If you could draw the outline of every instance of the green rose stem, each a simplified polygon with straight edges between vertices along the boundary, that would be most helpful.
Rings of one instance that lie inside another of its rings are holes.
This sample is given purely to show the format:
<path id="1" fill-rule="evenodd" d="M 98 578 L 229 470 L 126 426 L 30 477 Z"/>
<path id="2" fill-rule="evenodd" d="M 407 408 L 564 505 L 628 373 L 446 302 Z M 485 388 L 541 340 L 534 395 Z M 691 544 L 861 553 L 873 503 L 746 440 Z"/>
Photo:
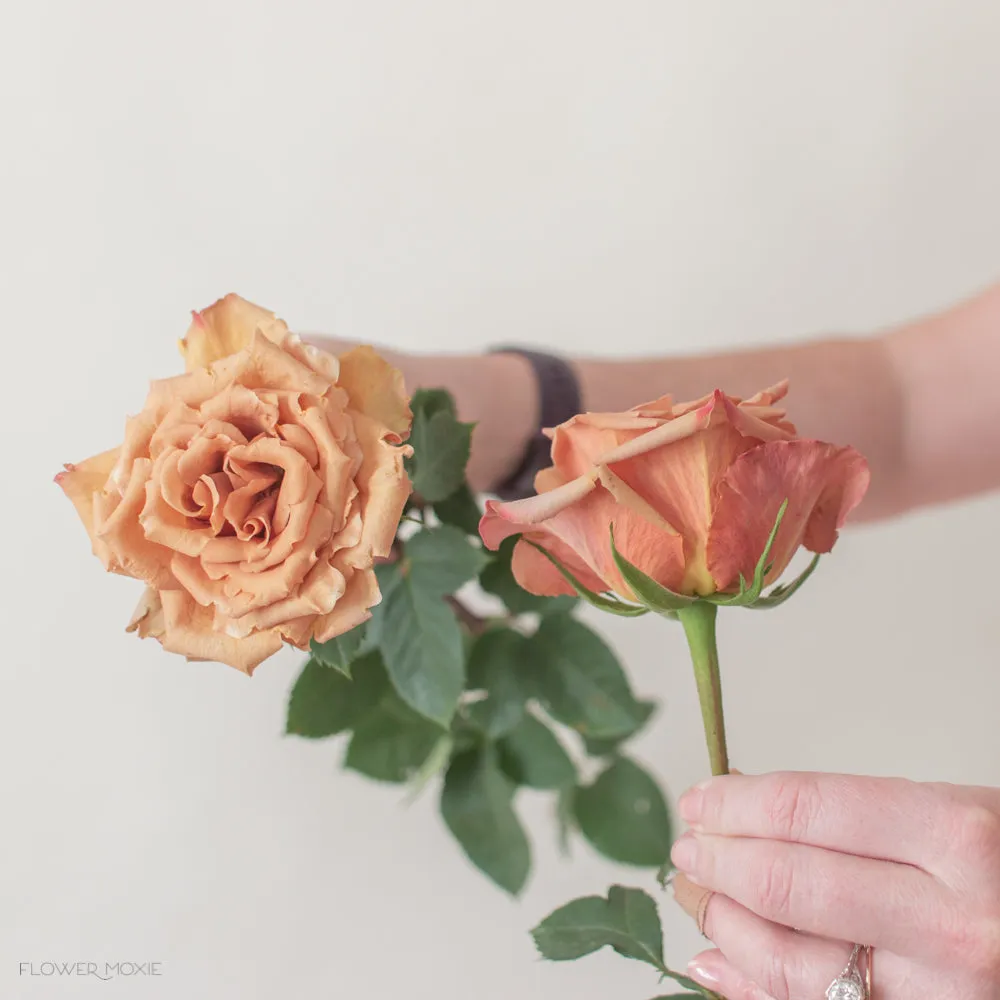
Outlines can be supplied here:
<path id="1" fill-rule="evenodd" d="M 706 601 L 698 600 L 677 612 L 685 632 L 692 659 L 702 713 L 705 734 L 713 776 L 729 773 L 722 699 L 721 683 L 716 638 L 717 605 Z"/>

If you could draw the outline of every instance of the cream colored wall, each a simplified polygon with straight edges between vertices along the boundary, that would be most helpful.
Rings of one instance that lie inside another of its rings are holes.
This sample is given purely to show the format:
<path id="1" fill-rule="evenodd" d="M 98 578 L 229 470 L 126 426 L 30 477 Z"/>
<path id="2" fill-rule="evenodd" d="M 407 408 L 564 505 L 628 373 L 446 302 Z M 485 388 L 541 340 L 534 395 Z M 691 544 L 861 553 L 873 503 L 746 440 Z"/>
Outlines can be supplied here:
<path id="1" fill-rule="evenodd" d="M 118 443 L 123 415 L 139 407 L 146 378 L 174 372 L 187 310 L 232 289 L 278 310 L 295 326 L 417 349 L 474 349 L 511 338 L 568 351 L 686 352 L 829 331 L 863 331 L 947 302 L 1000 275 L 999 6 L 992 0 L 803 0 L 299 2 L 51 0 L 4 9 L 0 69 L 3 327 L 3 692 L 0 702 L 3 819 L 0 873 L 0 995 L 21 1000 L 98 995 L 246 1000 L 306 997 L 639 1000 L 658 991 L 646 968 L 605 954 L 567 967 L 536 962 L 526 928 L 568 897 L 638 878 L 578 848 L 572 865 L 557 859 L 546 802 L 528 796 L 539 870 L 521 904 L 509 903 L 459 858 L 428 800 L 406 810 L 395 792 L 337 772 L 335 746 L 281 739 L 284 700 L 299 657 L 283 654 L 250 681 L 221 667 L 183 664 L 123 633 L 136 585 L 102 575 L 69 508 L 49 479 L 61 463 Z M 800 597 L 774 615 L 726 614 L 722 629 L 732 749 L 741 768 L 813 767 L 1000 783 L 1000 618 L 995 614 L 998 496 L 851 533 Z M 638 750 L 677 793 L 706 770 L 681 636 L 661 624 L 600 619 L 646 694 L 662 693 L 665 708 Z M 164 977 L 128 985 L 18 978 L 19 961 L 161 960 Z M 670 912 L 666 950 L 678 964 L 697 947 L 693 929 Z"/>

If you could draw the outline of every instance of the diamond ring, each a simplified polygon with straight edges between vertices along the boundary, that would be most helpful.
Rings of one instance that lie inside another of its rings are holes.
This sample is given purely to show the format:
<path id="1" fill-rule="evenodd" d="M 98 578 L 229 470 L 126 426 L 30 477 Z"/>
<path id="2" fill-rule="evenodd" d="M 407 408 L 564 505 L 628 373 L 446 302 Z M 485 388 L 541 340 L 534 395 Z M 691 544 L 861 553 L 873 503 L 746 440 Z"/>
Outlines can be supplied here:
<path id="1" fill-rule="evenodd" d="M 869 1000 L 868 990 L 859 970 L 858 961 L 862 946 L 857 943 L 853 949 L 849 960 L 841 974 L 831 983 L 826 992 L 826 1000 Z"/>

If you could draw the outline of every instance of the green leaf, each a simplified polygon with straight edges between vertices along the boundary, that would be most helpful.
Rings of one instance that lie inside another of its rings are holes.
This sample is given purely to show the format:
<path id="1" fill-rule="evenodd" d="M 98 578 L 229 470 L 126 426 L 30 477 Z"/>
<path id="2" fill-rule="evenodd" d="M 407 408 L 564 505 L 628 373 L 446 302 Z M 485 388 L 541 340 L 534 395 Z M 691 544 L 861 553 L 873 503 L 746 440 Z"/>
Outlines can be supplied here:
<path id="1" fill-rule="evenodd" d="M 420 530 L 405 542 L 405 555 L 413 585 L 438 596 L 452 594 L 466 582 L 474 578 L 488 562 L 488 557 L 480 547 L 471 545 L 465 534 L 455 527 L 443 525 L 437 527 Z"/>
<path id="2" fill-rule="evenodd" d="M 646 962 L 662 973 L 667 973 L 662 954 L 662 929 L 654 900 L 641 890 L 614 886 L 609 891 L 608 898 L 593 896 L 576 899 L 552 913 L 531 932 L 541 956 L 552 961 L 576 960 L 608 945 L 626 957 Z"/>
<path id="3" fill-rule="evenodd" d="M 358 656 L 365 636 L 365 625 L 360 625 L 322 644 L 311 640 L 311 651 L 313 659 L 323 665 L 336 670 L 350 679 L 352 660 Z"/>
<path id="4" fill-rule="evenodd" d="M 410 403 L 411 409 L 414 414 L 420 413 L 428 417 L 432 416 L 438 412 L 444 412 L 456 417 L 456 409 L 453 397 L 448 391 L 442 388 L 420 388 L 414 393 Z"/>
<path id="5" fill-rule="evenodd" d="M 392 584 L 384 604 L 379 631 L 380 646 L 389 677 L 403 701 L 421 715 L 445 727 L 450 723 L 464 685 L 464 656 L 462 632 L 452 610 L 439 594 L 419 585 L 412 573 L 404 573 L 399 564 L 393 564 L 392 570 L 399 579 Z"/>
<path id="6" fill-rule="evenodd" d="M 657 867 L 667 861 L 672 843 L 671 824 L 665 800 L 655 780 L 634 762 L 625 758 L 619 758 L 600 774 L 592 785 L 578 789 L 574 798 L 574 815 L 580 830 L 595 849 L 608 858 L 622 863 L 643 867 Z"/>
<path id="7" fill-rule="evenodd" d="M 489 736 L 496 737 L 504 734 L 518 724 L 524 716 L 525 704 L 532 692 L 530 684 L 531 650 L 528 640 L 512 628 L 499 627 L 487 630 L 476 638 L 469 655 L 467 687 L 471 690 L 482 690 L 486 692 L 486 698 L 469 706 L 469 717 Z"/>
<path id="8" fill-rule="evenodd" d="M 625 617 L 636 617 L 646 614 L 648 609 L 642 606 L 628 604 L 617 599 L 606 597 L 587 588 L 567 569 L 553 556 L 541 546 L 526 539 L 527 543 L 532 545 L 550 561 L 573 588 L 580 597 L 596 608 Z"/>
<path id="9" fill-rule="evenodd" d="M 612 650 L 587 626 L 566 615 L 546 616 L 535 634 L 528 641 L 533 668 L 532 677 L 536 695 L 553 718 L 587 737 L 611 738 L 629 735 L 638 729 L 646 717 L 646 711 L 633 695 L 627 679 Z"/>
<path id="10" fill-rule="evenodd" d="M 480 575 L 479 582 L 482 589 L 501 599 L 509 611 L 516 615 L 534 613 L 547 614 L 570 611 L 577 602 L 577 598 L 567 596 L 547 597 L 532 594 L 521 587 L 514 577 L 512 570 L 512 561 L 513 551 L 519 540 L 517 536 L 504 540 L 492 559 Z"/>
<path id="11" fill-rule="evenodd" d="M 430 413 L 425 409 L 416 409 L 410 439 L 415 454 L 406 462 L 415 493 L 424 501 L 432 504 L 445 500 L 459 489 L 465 478 L 465 468 L 469 458 L 473 424 L 460 422 L 447 409 L 437 409 Z"/>
<path id="12" fill-rule="evenodd" d="M 313 660 L 307 661 L 292 690 L 289 701 L 286 728 L 288 734 L 317 738 L 334 735 L 352 727 L 373 710 L 390 686 L 380 657 L 376 652 L 354 662 L 354 680 Z"/>
<path id="13" fill-rule="evenodd" d="M 441 522 L 455 527 L 470 535 L 478 537 L 479 523 L 483 513 L 476 499 L 467 485 L 463 483 L 457 490 L 443 500 L 437 502 L 433 505 L 434 511 Z"/>
<path id="14" fill-rule="evenodd" d="M 524 831 L 513 808 L 512 802 L 514 787 L 498 768 L 493 753 L 487 748 L 465 752 L 454 757 L 445 778 L 441 801 L 442 817 L 472 863 L 498 885 L 513 895 L 518 894 L 525 884 L 530 868 L 530 848 Z"/>
<path id="15" fill-rule="evenodd" d="M 542 790 L 565 788 L 574 784 L 577 777 L 574 763 L 554 733 L 542 721 L 527 713 L 518 725 L 509 732 L 498 744 L 501 766 L 506 774 L 518 784 Z"/>
<path id="16" fill-rule="evenodd" d="M 754 603 L 748 606 L 754 609 L 766 609 L 779 606 L 791 597 L 809 578 L 816 568 L 820 560 L 820 555 L 816 555 L 810 562 L 806 569 L 795 579 L 791 583 L 775 587 L 769 594 L 763 595 Z"/>
<path id="17" fill-rule="evenodd" d="M 690 605 L 696 598 L 676 593 L 664 587 L 636 567 L 618 552 L 614 538 L 614 525 L 609 528 L 612 556 L 624 580 L 640 602 L 647 607 L 660 613 L 676 612 Z"/>
<path id="18" fill-rule="evenodd" d="M 381 602 L 371 609 L 373 615 L 366 624 L 365 633 L 360 652 L 365 653 L 380 648 L 386 608 L 389 599 L 396 588 L 402 583 L 403 577 L 397 562 L 378 563 L 374 568 L 375 574 L 382 597 Z"/>
<path id="19" fill-rule="evenodd" d="M 418 715 L 397 700 L 393 694 L 392 699 L 387 699 L 373 712 L 364 718 L 356 727 L 347 750 L 345 767 L 377 780 L 394 783 L 403 783 L 413 778 L 425 763 L 444 735 L 439 727 Z"/>
<path id="20" fill-rule="evenodd" d="M 642 700 L 638 704 L 642 717 L 636 729 L 629 733 L 611 738 L 604 738 L 584 737 L 583 742 L 588 755 L 597 757 L 610 756 L 618 751 L 623 742 L 634 737 L 639 730 L 646 725 L 658 707 L 656 701 Z"/>

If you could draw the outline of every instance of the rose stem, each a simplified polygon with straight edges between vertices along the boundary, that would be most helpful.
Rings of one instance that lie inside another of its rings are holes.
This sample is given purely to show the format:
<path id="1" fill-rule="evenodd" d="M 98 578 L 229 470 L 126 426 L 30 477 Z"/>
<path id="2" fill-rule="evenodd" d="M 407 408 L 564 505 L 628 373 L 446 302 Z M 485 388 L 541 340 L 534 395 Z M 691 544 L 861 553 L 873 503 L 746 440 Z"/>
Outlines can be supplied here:
<path id="1" fill-rule="evenodd" d="M 722 700 L 721 682 L 716 639 L 717 605 L 701 600 L 678 612 L 688 643 L 692 659 L 702 713 L 705 733 L 713 776 L 727 774 L 729 770 Z"/>

